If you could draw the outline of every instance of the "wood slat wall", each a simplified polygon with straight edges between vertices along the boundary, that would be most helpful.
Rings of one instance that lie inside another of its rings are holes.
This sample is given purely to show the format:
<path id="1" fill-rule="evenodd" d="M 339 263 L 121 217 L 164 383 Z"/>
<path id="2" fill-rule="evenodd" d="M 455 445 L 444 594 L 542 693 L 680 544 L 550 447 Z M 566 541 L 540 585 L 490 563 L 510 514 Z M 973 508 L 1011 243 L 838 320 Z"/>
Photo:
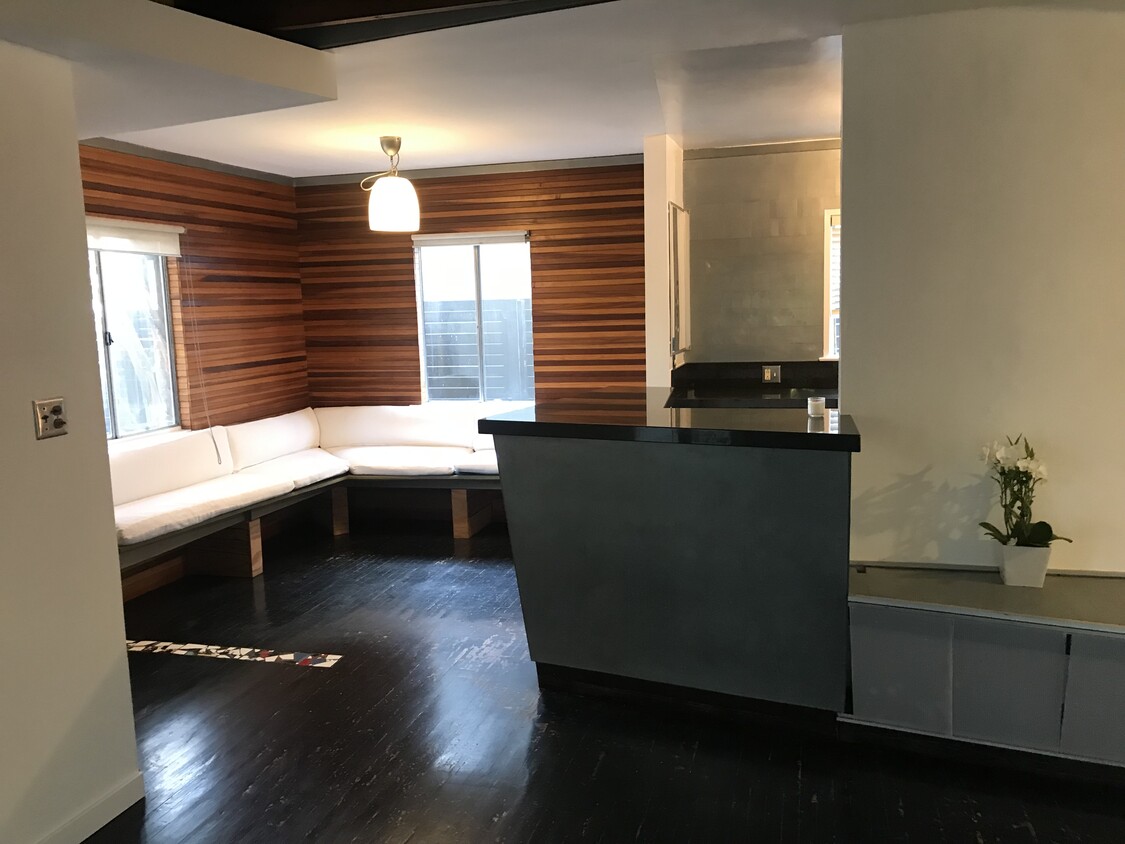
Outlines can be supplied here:
<path id="1" fill-rule="evenodd" d="M 623 166 L 415 180 L 422 209 L 422 233 L 453 233 L 525 229 L 531 231 L 532 295 L 536 391 L 540 397 L 573 395 L 593 386 L 640 387 L 645 381 L 643 177 L 642 165 Z M 373 233 L 367 229 L 366 196 L 355 184 L 296 188 L 310 394 L 313 405 L 419 402 L 422 395 L 411 235 Z"/>
<path id="2" fill-rule="evenodd" d="M 80 155 L 88 215 L 179 225 L 187 230 L 181 237 L 182 258 L 168 260 L 183 426 L 195 429 L 212 424 L 231 424 L 299 409 L 309 405 L 302 291 L 298 260 L 295 199 L 292 187 L 82 145 Z"/>

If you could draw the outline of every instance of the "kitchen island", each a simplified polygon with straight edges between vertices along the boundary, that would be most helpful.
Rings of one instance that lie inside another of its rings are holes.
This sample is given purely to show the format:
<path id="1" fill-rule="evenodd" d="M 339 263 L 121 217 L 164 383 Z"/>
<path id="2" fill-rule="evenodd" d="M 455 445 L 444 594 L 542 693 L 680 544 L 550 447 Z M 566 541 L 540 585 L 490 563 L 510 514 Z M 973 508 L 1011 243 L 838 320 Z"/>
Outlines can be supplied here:
<path id="1" fill-rule="evenodd" d="M 844 709 L 848 671 L 848 552 L 851 454 L 859 450 L 860 438 L 852 419 L 837 413 L 814 421 L 801 409 L 667 408 L 668 389 L 593 391 L 582 397 L 549 401 L 479 421 L 479 431 L 495 437 L 517 578 L 531 655 L 543 678 L 568 670 L 610 681 L 617 679 L 839 712 Z"/>

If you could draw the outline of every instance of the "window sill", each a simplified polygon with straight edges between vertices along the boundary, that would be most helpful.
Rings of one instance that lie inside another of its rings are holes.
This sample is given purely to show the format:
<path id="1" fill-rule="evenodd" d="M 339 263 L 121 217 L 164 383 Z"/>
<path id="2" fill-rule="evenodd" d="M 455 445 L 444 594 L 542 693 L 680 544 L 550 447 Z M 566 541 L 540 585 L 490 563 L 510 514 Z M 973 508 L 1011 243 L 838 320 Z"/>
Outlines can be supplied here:
<path id="1" fill-rule="evenodd" d="M 134 447 L 138 447 L 154 443 L 177 439 L 191 433 L 191 431 L 180 426 L 175 426 L 111 439 L 107 439 L 107 446 L 110 453 L 129 450 Z"/>

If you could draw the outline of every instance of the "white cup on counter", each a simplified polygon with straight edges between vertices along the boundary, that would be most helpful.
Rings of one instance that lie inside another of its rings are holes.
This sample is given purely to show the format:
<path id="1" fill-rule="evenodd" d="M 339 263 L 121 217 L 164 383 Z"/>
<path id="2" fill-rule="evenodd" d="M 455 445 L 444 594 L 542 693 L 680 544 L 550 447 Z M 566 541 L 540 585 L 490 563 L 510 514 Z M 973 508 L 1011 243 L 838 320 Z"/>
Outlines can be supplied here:
<path id="1" fill-rule="evenodd" d="M 821 418 L 825 416 L 826 412 L 826 403 L 824 397 L 810 397 L 807 402 L 808 406 L 808 417 Z"/>

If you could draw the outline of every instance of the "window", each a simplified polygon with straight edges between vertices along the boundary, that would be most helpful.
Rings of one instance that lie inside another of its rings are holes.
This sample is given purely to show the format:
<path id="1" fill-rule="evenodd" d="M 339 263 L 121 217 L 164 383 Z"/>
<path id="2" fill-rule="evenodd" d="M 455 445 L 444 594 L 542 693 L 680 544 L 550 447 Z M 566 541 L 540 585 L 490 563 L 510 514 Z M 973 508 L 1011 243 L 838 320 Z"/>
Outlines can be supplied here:
<path id="1" fill-rule="evenodd" d="M 839 210 L 825 211 L 825 233 L 824 264 L 825 281 L 824 298 L 824 359 L 838 359 L 840 354 L 840 299 L 841 277 L 841 214 Z"/>
<path id="2" fill-rule="evenodd" d="M 110 439 L 176 426 L 178 419 L 169 300 L 165 255 L 178 254 L 178 229 L 89 220 L 87 225 L 89 263 L 106 433 Z"/>
<path id="3" fill-rule="evenodd" d="M 414 237 L 424 396 L 426 400 L 529 400 L 534 398 L 532 334 L 530 251 L 526 232 Z"/>

